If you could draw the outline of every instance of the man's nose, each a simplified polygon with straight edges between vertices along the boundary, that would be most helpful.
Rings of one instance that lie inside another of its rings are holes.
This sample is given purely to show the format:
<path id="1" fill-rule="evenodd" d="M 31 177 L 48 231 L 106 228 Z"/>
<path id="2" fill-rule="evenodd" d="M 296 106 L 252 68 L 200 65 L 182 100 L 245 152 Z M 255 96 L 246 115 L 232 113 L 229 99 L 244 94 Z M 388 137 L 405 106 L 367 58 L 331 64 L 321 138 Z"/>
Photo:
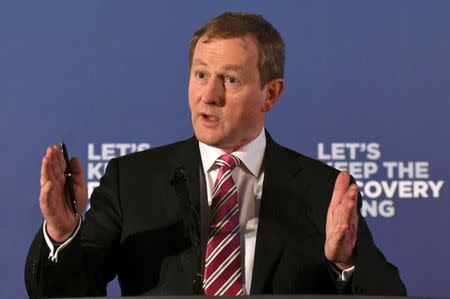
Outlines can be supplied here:
<path id="1" fill-rule="evenodd" d="M 210 78 L 205 86 L 202 96 L 202 101 L 207 104 L 218 105 L 222 105 L 223 103 L 225 89 L 224 88 L 223 82 L 220 78 L 215 77 L 211 78 Z"/>

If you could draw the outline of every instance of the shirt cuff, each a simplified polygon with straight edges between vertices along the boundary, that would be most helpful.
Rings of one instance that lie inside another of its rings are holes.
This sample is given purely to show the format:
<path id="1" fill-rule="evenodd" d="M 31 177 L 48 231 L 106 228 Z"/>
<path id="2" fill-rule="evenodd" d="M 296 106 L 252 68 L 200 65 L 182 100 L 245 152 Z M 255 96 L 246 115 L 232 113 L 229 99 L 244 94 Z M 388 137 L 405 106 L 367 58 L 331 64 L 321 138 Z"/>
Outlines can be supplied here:
<path id="1" fill-rule="evenodd" d="M 74 238 L 77 234 L 81 226 L 81 217 L 80 219 L 76 229 L 68 240 L 58 246 L 53 242 L 52 241 L 48 235 L 46 229 L 46 220 L 44 220 L 43 227 L 43 233 L 45 241 L 50 251 L 48 258 L 50 260 L 55 263 L 57 263 L 58 259 L 58 255 Z"/>
<path id="2" fill-rule="evenodd" d="M 337 277 L 337 282 L 339 282 L 344 283 L 349 281 L 351 277 L 354 272 L 355 268 L 355 266 L 342 270 L 342 272 L 341 272 L 334 268 L 336 267 L 331 266 L 331 269 L 336 273 Z"/>

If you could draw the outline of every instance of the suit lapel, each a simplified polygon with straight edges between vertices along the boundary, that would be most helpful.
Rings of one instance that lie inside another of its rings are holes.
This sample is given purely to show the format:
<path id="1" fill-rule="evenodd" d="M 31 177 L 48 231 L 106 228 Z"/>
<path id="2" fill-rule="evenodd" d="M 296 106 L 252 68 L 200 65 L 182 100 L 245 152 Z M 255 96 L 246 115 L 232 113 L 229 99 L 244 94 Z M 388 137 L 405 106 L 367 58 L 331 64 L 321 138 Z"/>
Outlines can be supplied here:
<path id="1" fill-rule="evenodd" d="M 266 131 L 267 142 L 264 160 L 264 179 L 257 235 L 251 289 L 251 294 L 258 294 L 270 292 L 269 286 L 283 252 L 286 240 L 286 230 L 282 224 L 282 217 L 289 214 L 286 210 L 290 209 L 289 202 L 285 198 L 289 196 L 294 184 L 294 179 L 301 170 L 300 163 L 287 149 L 283 148 L 274 142 Z"/>
<path id="2" fill-rule="evenodd" d="M 181 146 L 177 147 L 174 151 L 174 159 L 172 164 L 175 181 L 170 184 L 176 187 L 176 179 L 177 173 L 181 176 L 179 179 L 187 181 L 186 194 L 179 194 L 179 196 L 183 196 L 191 202 L 193 203 L 197 202 L 200 196 L 199 183 L 200 159 L 200 155 L 197 138 L 193 137 L 181 143 Z"/>
<path id="3" fill-rule="evenodd" d="M 185 232 L 196 248 L 200 243 L 200 221 L 199 217 L 200 205 L 200 190 L 199 185 L 200 161 L 200 155 L 198 145 L 198 141 L 193 137 L 181 143 L 179 147 L 174 147 L 173 159 L 170 172 L 172 177 L 168 186 L 168 202 L 178 203 L 185 227 Z"/>
<path id="4" fill-rule="evenodd" d="M 170 172 L 172 176 L 168 183 L 167 202 L 172 203 L 179 207 L 179 214 L 182 218 L 184 235 L 185 239 L 189 240 L 190 248 L 188 252 L 180 258 L 183 266 L 180 270 L 185 272 L 182 284 L 186 283 L 186 293 L 193 293 L 201 294 L 202 290 L 201 268 L 202 262 L 202 240 L 201 227 L 202 225 L 200 217 L 201 212 L 200 189 L 200 176 L 201 168 L 199 147 L 196 139 L 193 137 L 180 143 L 179 146 L 173 147 L 171 166 Z"/>

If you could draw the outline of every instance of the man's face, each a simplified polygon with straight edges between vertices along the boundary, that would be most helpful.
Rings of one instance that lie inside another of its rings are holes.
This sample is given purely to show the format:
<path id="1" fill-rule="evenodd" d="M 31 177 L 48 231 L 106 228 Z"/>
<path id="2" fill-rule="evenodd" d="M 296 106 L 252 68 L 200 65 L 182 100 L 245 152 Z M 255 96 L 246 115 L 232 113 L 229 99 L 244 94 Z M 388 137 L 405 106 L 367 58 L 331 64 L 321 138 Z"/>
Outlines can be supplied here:
<path id="1" fill-rule="evenodd" d="M 220 39 L 213 39 L 206 42 L 205 36 L 199 39 L 193 54 L 189 85 L 189 104 L 191 112 L 193 126 L 197 139 L 202 142 L 223 149 L 228 152 L 235 150 L 254 139 L 262 129 L 264 122 L 264 112 L 263 106 L 266 94 L 266 87 L 261 88 L 260 76 L 257 68 L 258 52 L 258 46 L 254 37 L 248 35 L 240 38 Z"/>

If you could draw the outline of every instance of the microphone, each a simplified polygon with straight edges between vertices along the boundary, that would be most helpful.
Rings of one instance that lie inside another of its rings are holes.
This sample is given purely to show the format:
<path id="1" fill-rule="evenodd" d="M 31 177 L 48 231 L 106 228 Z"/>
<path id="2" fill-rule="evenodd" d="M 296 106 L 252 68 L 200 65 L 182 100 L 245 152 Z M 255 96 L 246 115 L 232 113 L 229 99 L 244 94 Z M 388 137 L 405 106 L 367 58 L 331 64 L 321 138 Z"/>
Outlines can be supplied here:
<path id="1" fill-rule="evenodd" d="M 194 247 L 198 247 L 200 243 L 200 217 L 198 209 L 198 203 L 196 199 L 190 198 L 188 186 L 191 181 L 187 170 L 184 166 L 178 165 L 174 171 L 174 173 L 170 183 L 175 189 L 175 191 L 179 199 L 181 199 L 181 207 L 184 230 L 185 237 L 187 237 L 193 245 Z"/>
<path id="2" fill-rule="evenodd" d="M 181 210 L 181 214 L 184 230 L 183 234 L 186 239 L 190 241 L 192 247 L 194 258 L 193 263 L 196 265 L 197 269 L 200 268 L 200 227 L 199 202 L 197 198 L 191 198 L 189 192 L 190 177 L 187 169 L 183 166 L 180 165 L 175 168 L 173 176 L 170 183 L 174 188 L 178 198 L 180 199 Z M 200 295 L 204 294 L 203 285 L 203 276 L 200 270 L 194 274 L 192 282 L 193 292 Z"/>
<path id="3" fill-rule="evenodd" d="M 177 167 L 174 172 L 174 174 L 170 182 L 171 185 L 173 186 L 177 185 L 180 180 L 182 180 L 186 182 L 190 182 L 189 177 L 187 171 L 183 166 L 177 166 Z"/>
<path id="4" fill-rule="evenodd" d="M 206 295 L 204 294 L 203 283 L 203 277 L 202 273 L 196 273 L 194 276 L 193 281 L 193 285 L 192 283 L 194 293 L 197 295 Z"/>

